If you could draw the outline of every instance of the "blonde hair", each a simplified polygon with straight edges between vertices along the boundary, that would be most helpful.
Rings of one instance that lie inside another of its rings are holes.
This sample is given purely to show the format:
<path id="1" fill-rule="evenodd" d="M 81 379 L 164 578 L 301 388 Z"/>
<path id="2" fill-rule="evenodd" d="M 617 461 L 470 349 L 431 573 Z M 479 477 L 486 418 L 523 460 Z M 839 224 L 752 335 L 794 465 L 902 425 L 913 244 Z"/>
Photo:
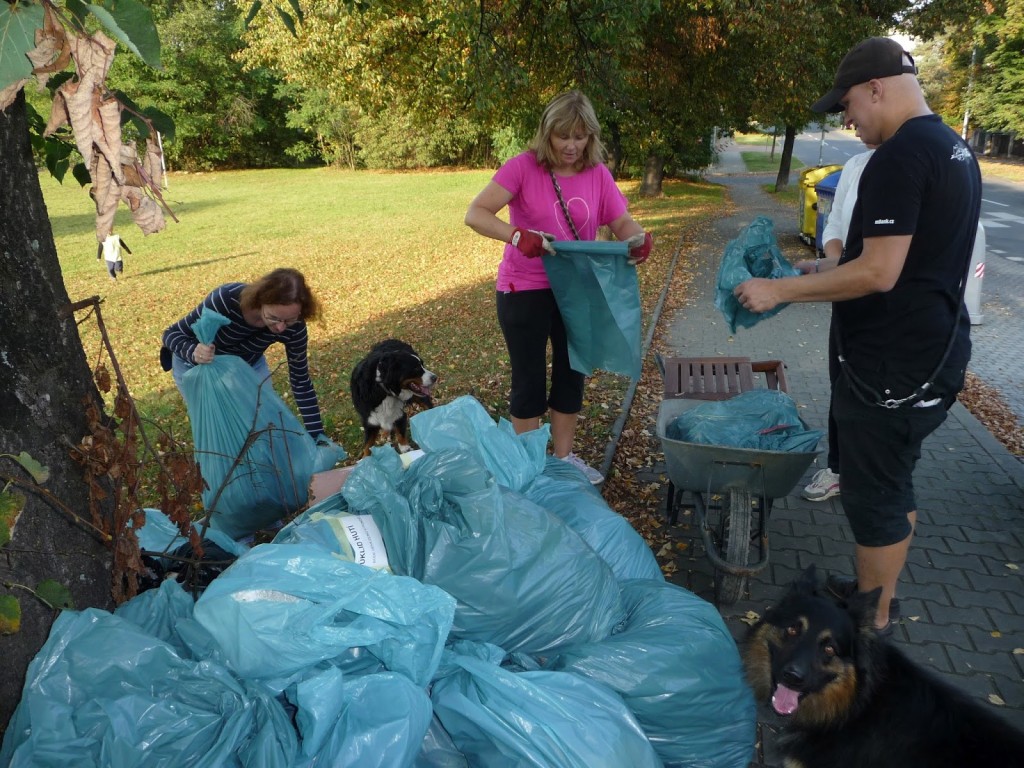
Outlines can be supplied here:
<path id="1" fill-rule="evenodd" d="M 538 163 L 549 169 L 558 164 L 551 145 L 551 137 L 555 134 L 571 134 L 579 130 L 588 135 L 588 141 L 581 158 L 576 165 L 578 170 L 593 167 L 603 162 L 605 155 L 604 147 L 600 139 L 600 127 L 593 106 L 587 97 L 578 90 L 572 90 L 558 96 L 549 103 L 542 114 L 537 131 L 529 146 L 535 153 Z"/>
<path id="2" fill-rule="evenodd" d="M 244 287 L 240 295 L 240 303 L 243 310 L 259 309 L 267 305 L 283 305 L 298 304 L 300 308 L 300 317 L 303 321 L 319 319 L 320 313 L 320 304 L 308 287 L 302 273 L 292 268 L 278 268 Z"/>

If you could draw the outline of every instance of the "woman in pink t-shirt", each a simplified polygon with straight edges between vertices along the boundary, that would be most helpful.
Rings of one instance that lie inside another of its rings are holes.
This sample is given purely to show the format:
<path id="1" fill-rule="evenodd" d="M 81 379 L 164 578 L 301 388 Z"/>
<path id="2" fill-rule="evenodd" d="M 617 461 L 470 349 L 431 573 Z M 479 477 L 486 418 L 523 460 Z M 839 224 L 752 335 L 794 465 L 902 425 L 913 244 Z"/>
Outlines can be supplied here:
<path id="1" fill-rule="evenodd" d="M 602 476 L 572 452 L 578 414 L 582 406 L 585 376 L 570 368 L 565 328 L 539 255 L 553 252 L 549 240 L 595 240 L 599 227 L 607 225 L 617 239 L 630 241 L 630 263 L 639 264 L 648 257 L 652 244 L 650 235 L 629 215 L 626 202 L 605 165 L 599 125 L 590 100 L 576 89 L 556 97 L 545 109 L 529 150 L 508 160 L 470 204 L 464 222 L 481 235 L 506 243 L 497 276 L 497 316 L 508 347 L 512 373 L 510 407 L 513 427 L 518 434 L 539 428 L 546 410 L 549 416 L 554 455 L 578 467 L 594 485 L 603 481 Z M 552 347 L 552 376 L 548 393 L 546 352 L 549 339 Z M 496 216 L 506 205 L 509 210 L 508 223 Z"/>

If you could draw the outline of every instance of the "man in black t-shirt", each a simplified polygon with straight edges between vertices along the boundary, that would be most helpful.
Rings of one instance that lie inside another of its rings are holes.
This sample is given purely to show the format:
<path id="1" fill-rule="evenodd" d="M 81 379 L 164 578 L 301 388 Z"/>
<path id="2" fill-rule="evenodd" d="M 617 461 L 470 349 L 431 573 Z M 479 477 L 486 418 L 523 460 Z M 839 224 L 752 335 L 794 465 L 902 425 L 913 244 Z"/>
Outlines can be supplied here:
<path id="1" fill-rule="evenodd" d="M 843 372 L 833 388 L 832 407 L 838 430 L 843 507 L 856 541 L 857 578 L 830 582 L 837 594 L 881 589 L 875 627 L 885 633 L 898 615 L 894 595 L 917 522 L 912 475 L 924 439 L 941 424 L 961 387 L 970 353 L 969 318 L 960 306 L 980 211 L 982 177 L 969 147 L 926 106 L 912 59 L 894 40 L 870 37 L 851 50 L 839 66 L 832 89 L 811 107 L 818 112 L 844 112 L 844 120 L 854 125 L 864 143 L 880 144 L 864 170 L 842 260 L 834 270 L 775 280 L 752 279 L 735 288 L 740 304 L 754 312 L 766 312 L 781 303 L 797 301 L 833 301 L 834 333 Z"/>

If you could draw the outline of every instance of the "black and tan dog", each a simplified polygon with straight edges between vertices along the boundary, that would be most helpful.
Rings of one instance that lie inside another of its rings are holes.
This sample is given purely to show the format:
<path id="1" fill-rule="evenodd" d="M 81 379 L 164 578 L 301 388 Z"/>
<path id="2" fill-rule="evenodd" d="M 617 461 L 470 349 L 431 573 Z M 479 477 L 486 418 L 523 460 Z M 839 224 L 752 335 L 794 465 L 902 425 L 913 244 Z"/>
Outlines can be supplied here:
<path id="1" fill-rule="evenodd" d="M 792 585 L 785 597 L 752 628 L 745 652 L 746 673 L 759 700 L 770 701 L 776 713 L 792 718 L 780 744 L 787 768 L 963 768 L 987 766 L 1024 767 L 1024 736 L 987 709 L 908 659 L 900 650 L 877 637 L 872 627 L 879 591 L 856 595 L 844 604 L 838 604 L 820 589 L 813 566 Z"/>
<path id="2" fill-rule="evenodd" d="M 407 434 L 408 418 L 405 407 L 414 398 L 428 408 L 433 406 L 431 394 L 438 377 L 425 368 L 421 359 L 410 344 L 396 339 L 387 339 L 376 344 L 366 356 L 356 364 L 351 375 L 350 388 L 353 404 L 361 419 L 364 433 L 363 457 L 367 456 L 382 431 L 390 437 L 394 437 L 400 452 L 411 450 Z"/>

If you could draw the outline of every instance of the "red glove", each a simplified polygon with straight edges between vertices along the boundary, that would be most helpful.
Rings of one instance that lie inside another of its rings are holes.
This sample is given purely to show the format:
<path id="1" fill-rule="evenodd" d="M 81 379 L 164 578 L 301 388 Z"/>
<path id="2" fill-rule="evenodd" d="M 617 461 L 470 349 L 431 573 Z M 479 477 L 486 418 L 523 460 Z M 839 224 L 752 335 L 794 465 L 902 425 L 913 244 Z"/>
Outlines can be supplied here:
<path id="1" fill-rule="evenodd" d="M 509 242 L 528 258 L 534 258 L 539 257 L 546 253 L 555 253 L 547 238 L 540 233 L 531 230 L 516 228 Z"/>
<path id="2" fill-rule="evenodd" d="M 653 246 L 652 236 L 646 232 L 642 234 L 642 240 L 640 234 L 634 236 L 628 239 L 631 246 L 629 250 L 629 262 L 634 265 L 642 264 L 649 256 Z M 639 244 L 633 245 L 634 241 Z"/>

